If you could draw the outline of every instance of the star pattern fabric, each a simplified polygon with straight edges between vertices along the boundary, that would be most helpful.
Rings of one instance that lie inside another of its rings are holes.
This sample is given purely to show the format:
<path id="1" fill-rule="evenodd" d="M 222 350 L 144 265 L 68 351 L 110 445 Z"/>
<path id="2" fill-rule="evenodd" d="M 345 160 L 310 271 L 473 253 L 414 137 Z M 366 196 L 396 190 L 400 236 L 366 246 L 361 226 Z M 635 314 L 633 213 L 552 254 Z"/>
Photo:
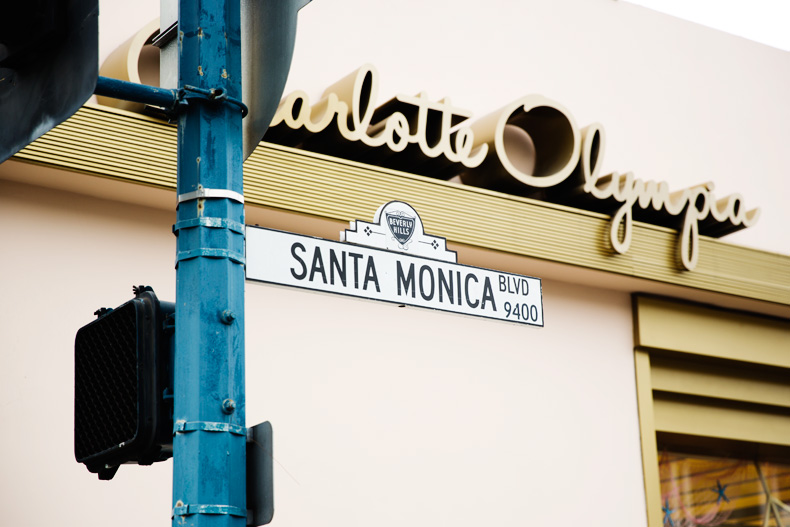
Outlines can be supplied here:
<path id="1" fill-rule="evenodd" d="M 712 491 L 717 493 L 717 506 L 723 500 L 729 504 L 730 500 L 726 495 L 725 492 L 728 486 L 729 485 L 722 485 L 718 479 L 717 481 L 717 486 L 710 489 Z"/>
<path id="2" fill-rule="evenodd" d="M 668 499 L 666 499 L 663 507 L 661 508 L 664 513 L 664 522 L 663 520 L 664 525 L 668 525 L 671 527 L 675 527 L 674 521 L 671 516 L 676 511 L 669 507 Z"/>

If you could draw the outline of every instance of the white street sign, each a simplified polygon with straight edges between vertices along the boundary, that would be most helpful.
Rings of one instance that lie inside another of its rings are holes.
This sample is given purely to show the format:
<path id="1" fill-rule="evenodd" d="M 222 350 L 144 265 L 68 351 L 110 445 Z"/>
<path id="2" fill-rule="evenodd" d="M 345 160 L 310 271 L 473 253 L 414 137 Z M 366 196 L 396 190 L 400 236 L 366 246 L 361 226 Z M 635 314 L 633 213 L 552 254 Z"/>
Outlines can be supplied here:
<path id="1" fill-rule="evenodd" d="M 246 279 L 383 301 L 503 320 L 537 326 L 543 326 L 541 279 L 457 264 L 457 263 L 347 243 L 337 242 L 279 231 L 248 226 L 246 232 Z"/>

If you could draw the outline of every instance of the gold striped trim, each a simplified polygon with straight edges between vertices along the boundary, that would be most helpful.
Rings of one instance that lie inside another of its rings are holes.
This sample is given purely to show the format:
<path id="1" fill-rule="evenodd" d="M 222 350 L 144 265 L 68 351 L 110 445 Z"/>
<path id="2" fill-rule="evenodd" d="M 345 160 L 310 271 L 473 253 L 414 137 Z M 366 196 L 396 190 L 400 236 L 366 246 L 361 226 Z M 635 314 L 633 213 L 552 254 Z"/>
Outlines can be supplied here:
<path id="1" fill-rule="evenodd" d="M 676 260 L 677 232 L 671 229 L 635 222 L 632 246 L 626 255 L 616 255 L 607 243 L 609 216 L 395 171 L 263 142 L 245 164 L 245 198 L 247 203 L 343 221 L 369 217 L 383 203 L 397 198 L 414 206 L 433 234 L 444 236 L 452 242 L 697 289 L 790 305 L 790 256 L 782 255 L 731 245 L 712 238 L 700 237 L 700 261 L 695 271 L 681 271 Z M 175 190 L 176 158 L 176 127 L 144 116 L 104 107 L 88 106 L 16 155 L 17 159 L 61 169 Z"/>

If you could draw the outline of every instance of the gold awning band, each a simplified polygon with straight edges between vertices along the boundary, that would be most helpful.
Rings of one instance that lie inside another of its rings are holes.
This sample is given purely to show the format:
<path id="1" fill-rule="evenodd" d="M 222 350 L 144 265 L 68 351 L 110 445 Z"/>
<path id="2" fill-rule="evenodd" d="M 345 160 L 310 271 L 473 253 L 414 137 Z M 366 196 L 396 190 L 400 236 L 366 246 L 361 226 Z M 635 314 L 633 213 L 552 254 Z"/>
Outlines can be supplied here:
<path id="1" fill-rule="evenodd" d="M 245 164 L 245 198 L 248 205 L 263 206 L 342 221 L 371 217 L 379 205 L 395 198 L 413 205 L 434 234 L 446 237 L 451 242 L 707 291 L 790 305 L 790 256 L 731 245 L 712 238 L 700 236 L 699 263 L 694 271 L 680 271 L 677 262 L 677 232 L 667 228 L 636 222 L 633 243 L 627 254 L 616 254 L 607 241 L 610 216 L 405 173 L 263 142 Z M 15 155 L 16 159 L 97 176 L 174 190 L 176 181 L 176 127 L 154 119 L 104 107 L 85 106 L 76 115 Z"/>

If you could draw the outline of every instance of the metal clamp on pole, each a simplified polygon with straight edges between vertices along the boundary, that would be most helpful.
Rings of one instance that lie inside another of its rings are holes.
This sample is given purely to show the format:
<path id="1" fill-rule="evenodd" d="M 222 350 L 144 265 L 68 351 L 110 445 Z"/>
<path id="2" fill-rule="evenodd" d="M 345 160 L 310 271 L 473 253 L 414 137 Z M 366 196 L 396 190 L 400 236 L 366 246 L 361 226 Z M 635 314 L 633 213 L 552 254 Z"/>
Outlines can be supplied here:
<path id="1" fill-rule="evenodd" d="M 182 261 L 200 257 L 215 258 L 225 258 L 235 263 L 242 265 L 246 265 L 246 259 L 244 255 L 231 250 L 219 248 L 200 248 L 186 251 L 178 251 L 176 259 L 176 268 L 181 261 Z"/>
<path id="2" fill-rule="evenodd" d="M 173 507 L 172 519 L 176 516 L 185 516 L 195 514 L 229 515 L 240 517 L 247 517 L 247 511 L 238 507 L 227 505 L 192 504 L 184 504 Z"/>
<path id="3" fill-rule="evenodd" d="M 177 421 L 174 426 L 173 434 L 197 431 L 218 432 L 225 432 L 246 437 L 247 431 L 245 427 L 236 424 L 219 422 L 195 421 L 190 422 L 182 421 Z"/>
<path id="4" fill-rule="evenodd" d="M 177 203 L 180 203 L 197 199 L 230 199 L 244 205 L 244 198 L 242 194 L 231 190 L 225 189 L 200 188 L 197 190 L 178 195 L 177 199 Z"/>
<path id="5" fill-rule="evenodd" d="M 179 104 L 188 104 L 190 100 L 201 100 L 209 102 L 226 102 L 236 106 L 241 110 L 242 118 L 246 117 L 249 112 L 248 107 L 240 100 L 228 96 L 226 91 L 222 88 L 217 88 L 205 89 L 190 85 L 184 85 L 178 92 L 178 98 Z"/>
<path id="6" fill-rule="evenodd" d="M 197 227 L 218 228 L 223 228 L 235 233 L 245 235 L 245 228 L 244 224 L 226 218 L 214 217 L 200 217 L 179 221 L 174 224 L 172 228 L 174 234 L 178 235 L 178 230 Z"/>

